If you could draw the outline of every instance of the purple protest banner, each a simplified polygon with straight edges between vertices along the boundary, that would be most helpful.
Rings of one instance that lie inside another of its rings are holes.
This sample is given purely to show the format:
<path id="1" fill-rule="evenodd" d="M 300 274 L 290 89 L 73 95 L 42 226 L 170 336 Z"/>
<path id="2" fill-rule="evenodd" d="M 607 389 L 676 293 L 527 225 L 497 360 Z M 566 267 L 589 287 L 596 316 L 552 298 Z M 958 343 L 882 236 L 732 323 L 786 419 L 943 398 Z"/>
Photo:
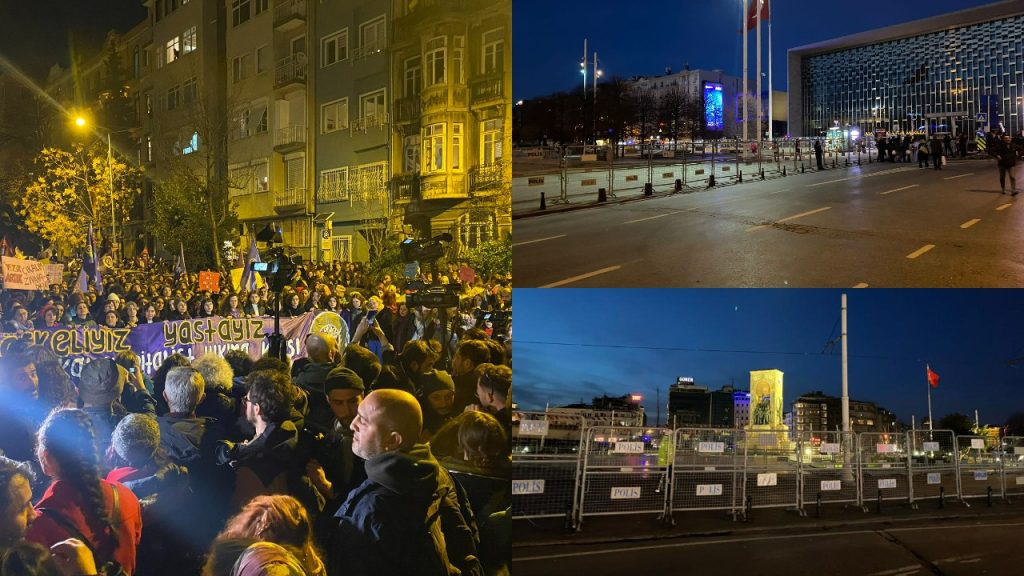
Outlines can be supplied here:
<path id="1" fill-rule="evenodd" d="M 267 335 L 273 332 L 273 317 L 241 318 L 210 317 L 206 318 L 145 324 L 130 328 L 113 329 L 104 327 L 75 327 L 34 330 L 21 333 L 0 333 L 0 357 L 18 340 L 26 340 L 29 345 L 40 345 L 50 349 L 59 357 L 71 376 L 77 378 L 84 363 L 97 357 L 113 357 L 121 352 L 130 350 L 138 354 L 143 372 L 151 376 L 171 354 L 179 353 L 191 359 L 210 353 L 221 356 L 229 350 L 243 350 L 256 360 L 268 350 Z M 288 355 L 293 359 L 305 356 L 305 338 L 321 313 L 310 312 L 297 317 L 280 319 L 280 328 L 287 341 Z"/>

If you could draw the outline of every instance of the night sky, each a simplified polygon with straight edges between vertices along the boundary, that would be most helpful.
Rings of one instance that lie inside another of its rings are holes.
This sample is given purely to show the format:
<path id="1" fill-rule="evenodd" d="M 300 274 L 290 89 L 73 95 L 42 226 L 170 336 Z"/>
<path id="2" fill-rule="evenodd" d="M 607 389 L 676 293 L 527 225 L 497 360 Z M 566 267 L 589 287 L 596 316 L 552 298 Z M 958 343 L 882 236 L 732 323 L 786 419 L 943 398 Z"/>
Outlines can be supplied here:
<path id="1" fill-rule="evenodd" d="M 51 65 L 58 63 L 65 68 L 69 62 L 69 37 L 74 37 L 75 46 L 88 51 L 101 46 L 109 30 L 127 31 L 145 17 L 146 11 L 141 0 L 0 0 L 0 55 L 10 61 L 31 78 L 42 83 Z"/>
<path id="2" fill-rule="evenodd" d="M 513 14 L 513 99 L 525 99 L 574 88 L 582 83 L 579 67 L 585 38 L 589 38 L 588 59 L 597 51 L 599 64 L 606 77 L 662 74 L 667 66 L 679 72 L 687 61 L 692 69 L 720 69 L 739 77 L 742 71 L 741 0 L 646 0 L 642 2 L 515 0 Z M 850 2 L 811 0 L 775 0 L 772 5 L 773 49 L 773 83 L 776 90 L 786 90 L 786 50 L 796 47 L 838 37 L 986 4 L 993 0 L 935 0 L 917 1 L 861 0 Z M 751 80 L 755 77 L 755 35 L 751 31 L 749 71 Z M 764 59 L 763 72 L 767 73 L 767 31 L 762 29 Z"/>
<path id="3" fill-rule="evenodd" d="M 679 376 L 692 376 L 697 384 L 716 390 L 734 382 L 738 389 L 749 390 L 749 370 L 776 368 L 784 372 L 785 411 L 800 394 L 816 390 L 837 397 L 841 396 L 840 290 L 814 289 L 681 289 L 669 290 L 535 289 L 516 291 L 514 398 L 521 408 L 535 409 L 583 401 L 588 404 L 594 396 L 641 393 L 652 424 L 656 413 L 656 391 L 660 386 L 663 424 L 668 387 Z M 940 377 L 939 387 L 931 392 L 935 420 L 951 412 L 973 415 L 978 408 L 982 423 L 1003 424 L 1009 415 L 1024 408 L 1024 290 L 848 290 L 849 388 L 853 400 L 873 401 L 889 409 L 909 425 L 913 413 L 919 426 L 927 415 L 926 362 Z M 834 347 L 826 350 L 828 340 L 836 339 Z"/>

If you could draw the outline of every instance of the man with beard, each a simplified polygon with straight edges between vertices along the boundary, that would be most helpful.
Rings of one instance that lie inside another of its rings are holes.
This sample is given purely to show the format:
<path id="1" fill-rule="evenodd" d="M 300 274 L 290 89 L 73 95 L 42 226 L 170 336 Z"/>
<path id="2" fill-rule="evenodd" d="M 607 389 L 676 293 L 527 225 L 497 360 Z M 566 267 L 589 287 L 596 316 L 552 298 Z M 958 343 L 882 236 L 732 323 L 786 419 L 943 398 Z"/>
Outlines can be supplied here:
<path id="1" fill-rule="evenodd" d="M 468 340 L 461 341 L 451 361 L 451 371 L 455 387 L 455 397 L 452 411 L 457 414 L 462 412 L 466 406 L 476 402 L 476 390 L 479 373 L 478 366 L 491 361 L 491 354 L 488 346 L 484 340 Z"/>
<path id="2" fill-rule="evenodd" d="M 432 455 L 428 445 L 418 443 L 422 427 L 422 414 L 414 396 L 399 390 L 378 390 L 370 394 L 359 406 L 351 427 L 353 432 L 353 453 L 366 460 L 367 480 L 351 492 L 335 515 L 338 524 L 332 549 L 331 574 L 353 576 L 378 574 L 443 575 L 454 573 L 477 574 L 483 572 L 476 555 L 477 534 L 475 523 L 464 514 L 454 482 Z"/>

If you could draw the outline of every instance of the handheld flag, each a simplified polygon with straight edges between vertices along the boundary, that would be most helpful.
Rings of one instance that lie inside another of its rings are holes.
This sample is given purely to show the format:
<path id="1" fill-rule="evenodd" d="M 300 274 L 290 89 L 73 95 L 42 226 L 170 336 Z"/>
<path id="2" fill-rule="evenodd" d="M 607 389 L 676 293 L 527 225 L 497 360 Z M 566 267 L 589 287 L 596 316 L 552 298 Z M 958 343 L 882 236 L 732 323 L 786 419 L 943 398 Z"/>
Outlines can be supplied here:
<path id="1" fill-rule="evenodd" d="M 87 239 L 87 243 L 85 256 L 83 260 L 83 271 L 87 276 L 92 278 L 98 294 L 103 294 L 103 289 L 102 280 L 100 268 L 97 261 L 93 229 L 91 222 L 90 224 Z M 83 293 L 87 290 L 87 286 L 84 287 Z M 80 282 L 80 288 L 84 286 Z"/>
<path id="2" fill-rule="evenodd" d="M 260 255 L 256 244 L 255 237 L 250 242 L 250 247 L 243 269 L 243 273 L 241 281 L 241 288 L 250 292 L 256 289 L 256 274 L 252 269 L 252 262 L 261 262 Z"/>
<path id="3" fill-rule="evenodd" d="M 752 0 L 748 8 L 747 23 L 748 31 L 757 27 L 758 20 L 765 21 L 769 19 L 769 0 Z"/>
<path id="4" fill-rule="evenodd" d="M 186 269 L 183 248 L 183 244 L 179 242 L 180 249 L 180 253 L 178 258 L 176 259 L 174 271 L 175 275 L 175 283 L 183 276 L 187 275 L 187 271 Z"/>
<path id="5" fill-rule="evenodd" d="M 926 365 L 926 372 L 928 381 L 932 388 L 938 388 L 939 379 L 939 375 L 930 369 L 930 366 Z"/>

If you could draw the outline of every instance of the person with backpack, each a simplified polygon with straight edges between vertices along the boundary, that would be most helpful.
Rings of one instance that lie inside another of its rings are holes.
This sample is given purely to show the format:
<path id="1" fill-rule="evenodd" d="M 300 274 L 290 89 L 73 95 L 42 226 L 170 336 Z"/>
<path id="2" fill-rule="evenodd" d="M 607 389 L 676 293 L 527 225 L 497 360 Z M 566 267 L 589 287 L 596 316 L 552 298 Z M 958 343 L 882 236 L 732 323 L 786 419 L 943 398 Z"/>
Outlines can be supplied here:
<path id="1" fill-rule="evenodd" d="M 64 409 L 50 413 L 38 432 L 37 456 L 43 471 L 52 481 L 35 507 L 37 516 L 27 532 L 26 539 L 48 547 L 70 538 L 78 538 L 91 550 L 102 575 L 133 574 L 136 564 L 136 549 L 142 535 L 142 514 L 138 499 L 129 489 L 118 483 L 100 478 L 100 463 L 95 436 L 89 416 L 80 409 Z"/>

